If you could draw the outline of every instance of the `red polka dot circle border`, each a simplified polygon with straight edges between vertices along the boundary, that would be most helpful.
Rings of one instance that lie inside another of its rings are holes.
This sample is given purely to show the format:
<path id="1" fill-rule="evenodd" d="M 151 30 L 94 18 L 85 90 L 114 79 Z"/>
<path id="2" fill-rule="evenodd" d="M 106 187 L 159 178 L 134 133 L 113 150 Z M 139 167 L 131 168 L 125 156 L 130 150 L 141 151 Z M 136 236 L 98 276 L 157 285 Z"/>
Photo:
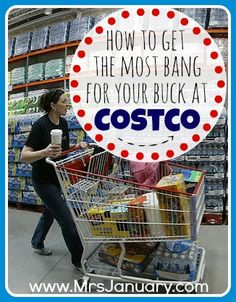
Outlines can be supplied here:
<path id="1" fill-rule="evenodd" d="M 121 156 L 125 158 L 127 158 L 129 156 L 129 152 L 126 150 L 122 150 L 121 152 Z"/>
<path id="2" fill-rule="evenodd" d="M 80 58 L 84 58 L 85 56 L 85 51 L 81 50 L 78 52 L 78 57 Z"/>
<path id="3" fill-rule="evenodd" d="M 172 19 L 176 16 L 175 15 L 174 11 L 170 11 L 167 13 L 167 17 L 170 19 Z"/>
<path id="4" fill-rule="evenodd" d="M 142 160 L 144 158 L 144 154 L 142 152 L 138 152 L 136 155 L 136 157 L 138 160 Z"/>
<path id="5" fill-rule="evenodd" d="M 79 84 L 78 81 L 74 80 L 73 79 L 70 83 L 71 87 L 75 88 L 78 87 Z"/>
<path id="6" fill-rule="evenodd" d="M 158 160 L 159 158 L 159 154 L 155 152 L 153 154 L 152 152 L 151 158 L 154 160 Z"/>
<path id="7" fill-rule="evenodd" d="M 144 9 L 141 8 L 137 10 L 137 14 L 140 16 L 143 16 L 145 13 Z"/>
<path id="8" fill-rule="evenodd" d="M 210 112 L 210 115 L 212 118 L 216 118 L 218 115 L 218 111 L 217 110 L 213 110 Z"/>
<path id="9" fill-rule="evenodd" d="M 223 68 L 221 66 L 217 66 L 215 67 L 215 71 L 218 75 L 219 74 L 223 72 Z"/>
<path id="10" fill-rule="evenodd" d="M 221 80 L 217 82 L 217 86 L 220 88 L 223 88 L 225 86 L 225 82 L 222 80 Z"/>
<path id="11" fill-rule="evenodd" d="M 102 134 L 98 134 L 95 136 L 95 139 L 97 142 L 101 142 L 103 139 L 103 135 Z"/>
<path id="12" fill-rule="evenodd" d="M 108 150 L 113 151 L 115 148 L 115 144 L 113 143 L 109 143 L 107 146 Z"/>
<path id="13" fill-rule="evenodd" d="M 128 11 L 123 11 L 121 14 L 123 18 L 127 19 L 129 16 L 130 15 Z"/>
<path id="14" fill-rule="evenodd" d="M 88 123 L 84 125 L 84 129 L 87 131 L 91 131 L 92 129 L 92 125 L 89 123 Z"/>
<path id="15" fill-rule="evenodd" d="M 181 24 L 184 26 L 188 25 L 189 22 L 187 18 L 182 18 L 181 20 Z"/>
<path id="16" fill-rule="evenodd" d="M 169 158 L 170 158 L 174 157 L 174 151 L 173 150 L 169 150 L 166 152 L 166 156 Z"/>
<path id="17" fill-rule="evenodd" d="M 79 65 L 74 65 L 73 67 L 73 71 L 76 73 L 80 72 L 81 69 Z"/>
<path id="18" fill-rule="evenodd" d="M 211 129 L 211 125 L 207 123 L 206 122 L 203 126 L 203 130 L 208 131 L 212 130 Z"/>
<path id="19" fill-rule="evenodd" d="M 198 27 L 194 27 L 193 30 L 193 32 L 195 35 L 199 35 L 201 33 L 201 29 Z"/>
<path id="20" fill-rule="evenodd" d="M 156 17 L 160 14 L 160 13 L 159 9 L 153 9 L 152 11 L 152 15 Z"/>
<path id="21" fill-rule="evenodd" d="M 210 53 L 212 54 L 210 55 L 213 60 L 214 58 L 214 60 L 218 58 L 218 53 L 214 51 Z"/>
<path id="22" fill-rule="evenodd" d="M 115 18 L 111 17 L 108 19 L 108 23 L 111 25 L 114 25 L 116 22 Z"/>
<path id="23" fill-rule="evenodd" d="M 73 102 L 77 103 L 81 101 L 81 99 L 79 95 L 75 95 L 74 97 L 73 95 Z"/>
<path id="24" fill-rule="evenodd" d="M 215 102 L 217 103 L 221 103 L 223 100 L 222 96 L 218 95 L 215 97 Z"/>
<path id="25" fill-rule="evenodd" d="M 186 151 L 188 149 L 188 145 L 186 143 L 182 143 L 180 146 L 180 148 L 182 151 Z"/>
<path id="26" fill-rule="evenodd" d="M 194 134 L 192 137 L 192 139 L 195 143 L 196 142 L 200 141 L 200 136 L 198 134 Z"/>
<path id="27" fill-rule="evenodd" d="M 211 43 L 211 39 L 209 38 L 205 38 L 203 41 L 203 43 L 207 46 L 209 46 Z"/>
<path id="28" fill-rule="evenodd" d="M 103 27 L 99 26 L 98 27 L 97 26 L 95 30 L 97 34 L 102 34 L 103 32 Z"/>
<path id="29" fill-rule="evenodd" d="M 85 39 L 85 43 L 88 45 L 92 44 L 93 40 L 91 37 L 86 37 Z"/>
<path id="30" fill-rule="evenodd" d="M 78 109 L 77 115 L 80 117 L 84 117 L 85 115 L 85 111 L 81 109 L 79 111 Z"/>

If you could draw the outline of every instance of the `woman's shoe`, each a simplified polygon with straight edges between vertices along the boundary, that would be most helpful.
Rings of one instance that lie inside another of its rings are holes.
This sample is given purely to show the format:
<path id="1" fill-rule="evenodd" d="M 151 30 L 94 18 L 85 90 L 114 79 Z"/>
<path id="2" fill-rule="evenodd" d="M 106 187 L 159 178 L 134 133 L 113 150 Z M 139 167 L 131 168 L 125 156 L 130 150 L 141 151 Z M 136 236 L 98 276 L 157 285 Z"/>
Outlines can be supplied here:
<path id="1" fill-rule="evenodd" d="M 32 246 L 33 249 L 37 251 L 37 253 L 41 255 L 48 256 L 52 254 L 52 250 L 48 248 L 45 247 L 40 249 L 41 248 L 39 248 Z"/>

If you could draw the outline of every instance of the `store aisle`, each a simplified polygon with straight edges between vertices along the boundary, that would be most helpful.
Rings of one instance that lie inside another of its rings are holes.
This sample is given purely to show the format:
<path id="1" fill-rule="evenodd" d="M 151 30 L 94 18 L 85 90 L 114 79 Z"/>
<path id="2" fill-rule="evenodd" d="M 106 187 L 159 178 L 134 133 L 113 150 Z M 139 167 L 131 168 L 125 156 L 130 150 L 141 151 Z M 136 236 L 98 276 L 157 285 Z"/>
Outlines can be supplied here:
<path id="1" fill-rule="evenodd" d="M 48 235 L 47 239 L 46 246 L 53 249 L 53 255 L 48 257 L 39 256 L 31 249 L 30 244 L 31 235 L 39 217 L 38 213 L 31 212 L 13 209 L 9 209 L 9 231 L 8 260 L 9 264 L 8 271 L 8 282 L 9 290 L 14 294 L 30 294 L 29 282 L 44 282 L 73 283 L 73 281 L 81 277 L 81 274 L 74 268 L 70 262 L 70 257 L 63 240 L 58 225 L 54 223 Z M 209 226 L 201 226 L 200 237 L 200 245 L 206 249 L 206 268 L 203 282 L 208 284 L 210 294 L 222 294 L 227 288 L 228 279 L 227 272 L 227 226 L 223 225 Z"/>

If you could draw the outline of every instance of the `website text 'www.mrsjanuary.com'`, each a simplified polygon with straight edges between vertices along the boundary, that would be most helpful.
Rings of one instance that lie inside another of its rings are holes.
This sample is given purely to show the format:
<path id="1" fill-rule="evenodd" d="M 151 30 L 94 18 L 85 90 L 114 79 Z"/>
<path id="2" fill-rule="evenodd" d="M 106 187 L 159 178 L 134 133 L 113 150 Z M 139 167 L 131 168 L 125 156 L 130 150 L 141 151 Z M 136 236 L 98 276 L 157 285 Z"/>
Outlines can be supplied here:
<path id="1" fill-rule="evenodd" d="M 119 294 L 123 293 L 136 294 L 138 293 L 143 294 L 186 294 L 195 292 L 200 294 L 203 293 L 208 293 L 208 285 L 205 283 L 168 283 L 162 282 L 154 283 L 134 283 L 128 282 L 124 283 L 111 280 L 105 284 L 101 282 L 96 283 L 90 282 L 85 279 L 84 281 L 74 280 L 74 282 L 68 283 L 29 283 L 31 293 L 36 294 L 42 293 L 53 294 L 63 294 L 90 293 Z"/>

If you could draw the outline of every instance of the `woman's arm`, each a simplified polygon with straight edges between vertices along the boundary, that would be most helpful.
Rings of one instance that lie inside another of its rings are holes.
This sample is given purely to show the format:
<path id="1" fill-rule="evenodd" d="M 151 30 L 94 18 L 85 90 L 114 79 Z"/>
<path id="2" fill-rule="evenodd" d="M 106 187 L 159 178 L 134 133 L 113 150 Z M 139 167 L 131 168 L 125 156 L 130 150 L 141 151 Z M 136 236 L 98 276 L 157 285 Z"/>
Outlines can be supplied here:
<path id="1" fill-rule="evenodd" d="M 61 153 L 61 147 L 57 145 L 49 144 L 46 148 L 35 152 L 33 148 L 28 146 L 24 146 L 21 153 L 21 161 L 24 163 L 32 163 L 36 161 L 40 160 L 47 157 L 58 157 Z"/>
<path id="2" fill-rule="evenodd" d="M 79 147 L 84 148 L 86 148 L 88 146 L 86 142 L 81 142 L 77 144 L 70 144 L 70 147 L 68 148 L 73 148 L 81 146 Z"/>

